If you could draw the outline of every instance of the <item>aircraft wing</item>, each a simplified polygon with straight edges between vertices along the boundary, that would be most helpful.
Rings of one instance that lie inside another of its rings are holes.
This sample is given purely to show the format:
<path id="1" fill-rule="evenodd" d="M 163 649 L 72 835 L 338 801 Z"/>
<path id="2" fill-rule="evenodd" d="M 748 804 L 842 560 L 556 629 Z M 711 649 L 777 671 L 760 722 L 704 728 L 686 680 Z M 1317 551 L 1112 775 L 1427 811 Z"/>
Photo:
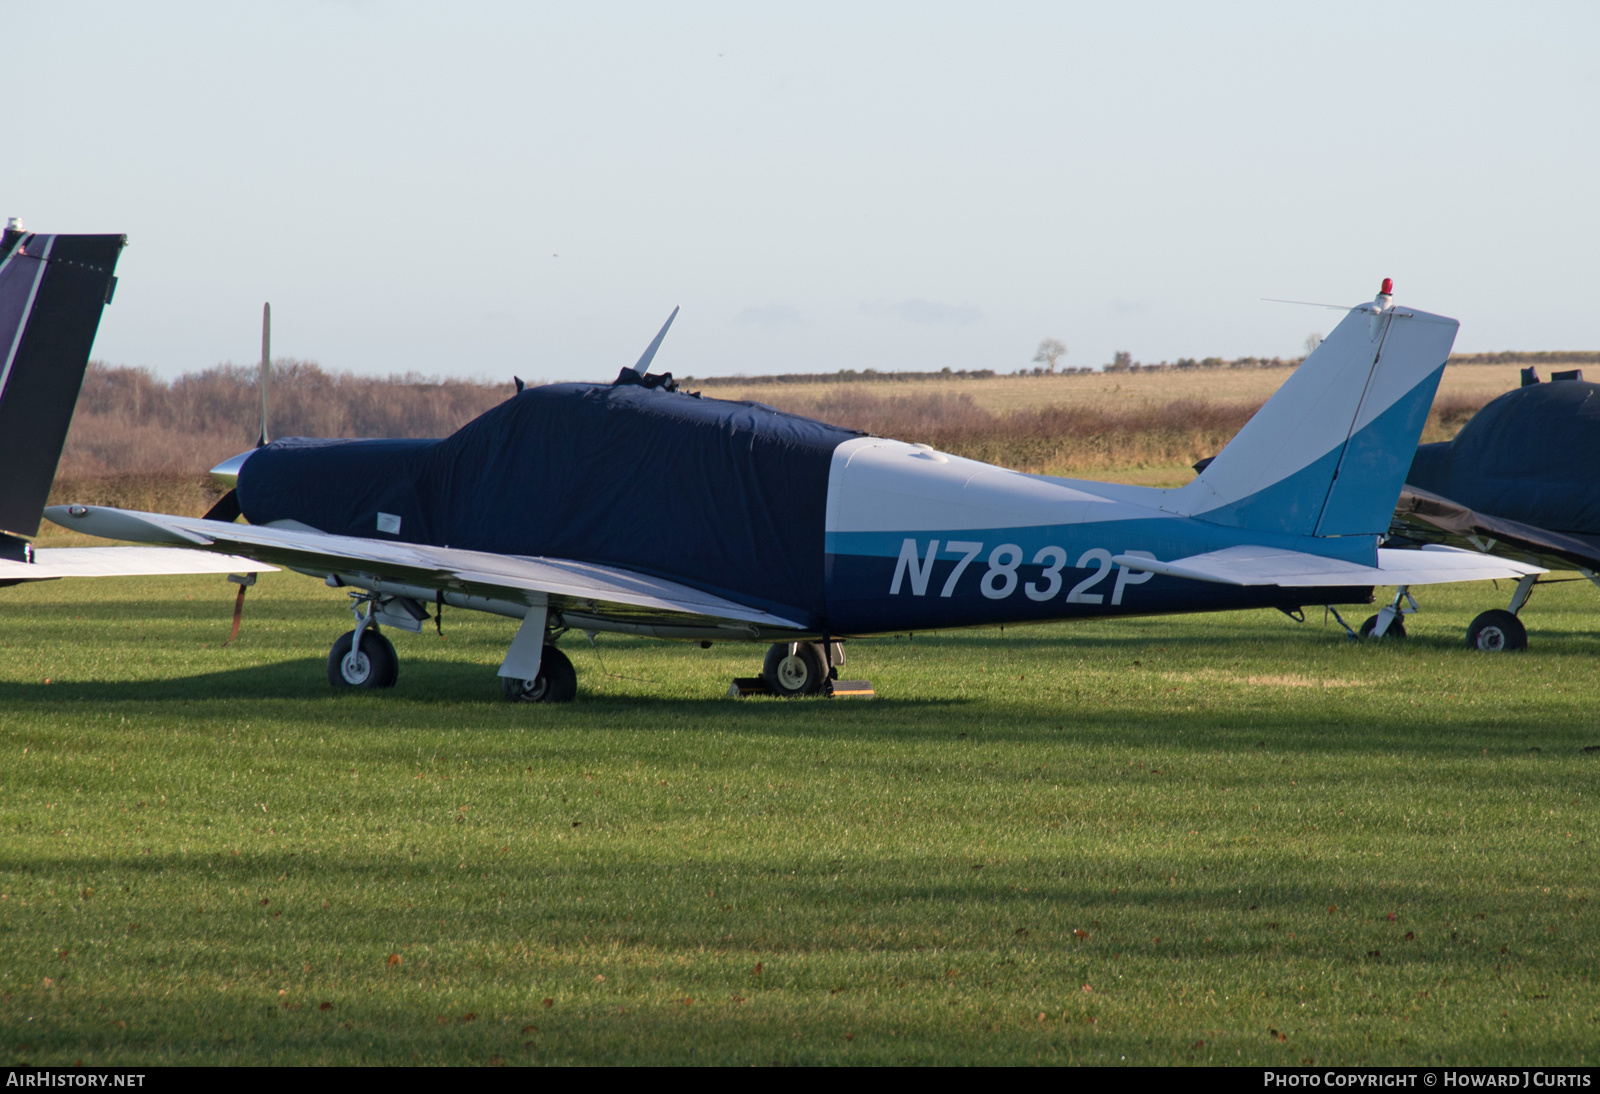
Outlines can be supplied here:
<path id="1" fill-rule="evenodd" d="M 688 626 L 728 629 L 748 638 L 770 630 L 804 630 L 799 623 L 686 585 L 612 566 L 562 559 L 519 556 L 328 534 L 306 527 L 261 526 L 77 505 L 50 507 L 45 516 L 72 530 L 105 537 L 218 551 L 272 563 L 307 574 L 338 577 L 343 582 L 414 597 L 417 589 L 530 606 L 545 605 L 585 628 L 669 635 Z"/>
<path id="2" fill-rule="evenodd" d="M 1558 532 L 1474 510 L 1450 499 L 1408 484 L 1403 488 L 1391 523 L 1391 535 L 1425 543 L 1447 544 L 1553 568 L 1600 570 L 1600 537 Z"/>
<path id="3" fill-rule="evenodd" d="M 1129 569 L 1231 585 L 1292 587 L 1410 585 L 1515 578 L 1547 571 L 1540 567 L 1448 547 L 1432 546 L 1419 550 L 1380 549 L 1377 568 L 1297 551 L 1259 546 L 1239 546 L 1168 561 L 1160 561 L 1135 555 L 1116 555 L 1112 561 Z"/>
<path id="4" fill-rule="evenodd" d="M 87 548 L 42 548 L 33 552 L 33 562 L 0 560 L 0 585 L 63 578 L 210 574 L 277 571 L 278 567 L 267 565 L 246 557 L 170 547 L 91 547 Z"/>

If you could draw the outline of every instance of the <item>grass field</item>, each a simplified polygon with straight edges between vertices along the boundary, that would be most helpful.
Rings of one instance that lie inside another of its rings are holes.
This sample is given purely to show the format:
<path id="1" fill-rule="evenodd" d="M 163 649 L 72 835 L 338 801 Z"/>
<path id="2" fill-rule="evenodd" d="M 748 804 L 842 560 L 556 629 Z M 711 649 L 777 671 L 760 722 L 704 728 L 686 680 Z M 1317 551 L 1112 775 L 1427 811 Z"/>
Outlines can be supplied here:
<path id="1" fill-rule="evenodd" d="M 1 591 L 9 633 L 0 661 L 0 831 L 0 1042 L 14 1063 L 681 1063 L 1592 1064 L 1600 1053 L 1600 924 L 1596 924 L 1595 697 L 1600 680 L 1596 590 L 1582 583 L 1541 588 L 1526 611 L 1533 648 L 1495 659 L 1462 648 L 1466 620 L 1509 595 L 1482 585 L 1428 590 L 1405 643 L 1353 646 L 1317 615 L 1299 626 L 1274 611 L 926 635 L 853 642 L 847 672 L 874 680 L 878 700 L 725 700 L 728 678 L 754 671 L 757 647 L 566 641 L 580 674 L 580 701 L 560 709 L 501 704 L 493 676 L 513 624 L 447 611 L 444 638 L 398 635 L 400 682 L 391 694 L 332 696 L 324 683 L 325 648 L 348 624 L 338 591 L 282 573 L 252 589 L 239 641 L 223 650 L 233 588 L 218 579 L 38 585 Z"/>

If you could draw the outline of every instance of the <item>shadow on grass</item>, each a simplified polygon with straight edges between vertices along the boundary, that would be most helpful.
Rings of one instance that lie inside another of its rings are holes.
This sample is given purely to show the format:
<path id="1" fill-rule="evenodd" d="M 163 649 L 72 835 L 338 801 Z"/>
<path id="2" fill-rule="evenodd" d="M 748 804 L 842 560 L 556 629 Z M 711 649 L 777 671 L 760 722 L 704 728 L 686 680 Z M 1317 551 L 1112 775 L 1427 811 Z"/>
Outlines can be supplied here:
<path id="1" fill-rule="evenodd" d="M 619 718 L 645 728 L 676 728 L 685 717 L 697 725 L 744 727 L 751 717 L 780 723 L 788 732 L 812 722 L 820 732 L 843 718 L 851 724 L 898 723 L 919 711 L 959 709 L 982 701 L 976 698 L 888 700 L 803 700 L 703 698 L 581 694 L 573 704 L 524 704 L 504 701 L 493 666 L 418 660 L 403 665 L 398 685 L 391 690 L 335 689 L 328 684 L 324 660 L 300 659 L 154 680 L 108 681 L 61 679 L 44 682 L 0 682 L 0 709 L 45 712 L 70 704 L 115 706 L 121 704 L 206 706 L 220 717 L 242 710 L 258 711 L 257 703 L 279 701 L 300 705 L 296 717 L 309 720 L 356 707 L 368 711 L 388 709 L 398 717 L 421 708 L 451 707 L 460 714 L 454 728 L 504 729 L 506 724 L 567 725 L 591 721 L 614 727 Z"/>
<path id="2" fill-rule="evenodd" d="M 1110 634 L 1064 628 L 1053 635 L 1040 635 L 1035 627 L 1000 634 L 994 626 L 967 632 L 919 632 L 912 643 L 898 637 L 856 639 L 848 649 L 862 663 L 876 650 L 911 650 L 929 654 L 954 654 L 1001 657 L 1007 654 L 1040 655 L 1071 653 L 1078 656 L 1144 654 L 1156 649 L 1173 654 L 1226 656 L 1232 646 L 1257 656 L 1259 645 L 1283 646 L 1286 669 L 1295 667 L 1295 656 L 1350 649 L 1446 651 L 1464 656 L 1485 657 L 1466 647 L 1461 634 L 1455 632 L 1412 634 L 1401 642 L 1351 639 L 1338 625 L 1309 621 L 1294 630 L 1243 627 L 1237 624 L 1219 626 L 1214 629 Z M 1548 641 L 1589 637 L 1589 631 L 1550 631 Z M 1190 616 L 1108 620 L 1119 628 L 1147 620 L 1194 619 Z M 1547 648 L 1509 655 L 1532 658 L 1557 652 Z M 1364 616 L 1346 616 L 1353 628 L 1361 624 Z M 1592 657 L 1592 650 L 1562 651 Z"/>
<path id="3" fill-rule="evenodd" d="M 1216 882 L 1200 882 L 1193 864 L 1170 863 L 1183 879 L 1176 887 L 1146 858 L 1096 867 L 1093 878 L 1054 859 L 1021 857 L 977 872 L 947 859 L 877 857 L 849 867 L 830 861 L 719 856 L 713 861 L 679 860 L 667 853 L 647 862 L 598 853 L 588 862 L 517 861 L 479 853 L 405 861 L 218 850 L 208 852 L 108 857 L 0 856 L 0 874 L 71 879 L 110 891 L 136 877 L 169 891 L 165 899 L 187 903 L 186 885 L 205 889 L 204 907 L 148 929 L 177 938 L 203 929 L 214 943 L 188 956 L 182 966 L 227 971 L 244 951 L 273 941 L 245 931 L 290 928 L 297 948 L 333 953 L 352 947 L 381 955 L 403 939 L 413 947 L 516 946 L 517 938 L 537 937 L 537 950 L 579 953 L 621 949 L 700 953 L 812 956 L 877 954 L 876 961 L 927 960 L 932 977 L 965 955 L 991 966 L 995 953 L 1027 953 L 1044 966 L 1106 960 L 1112 953 L 1170 959 L 1299 959 L 1359 966 L 1426 965 L 1440 960 L 1495 963 L 1535 898 L 1479 897 L 1468 880 L 1444 887 L 1435 879 L 1375 877 L 1332 896 L 1326 883 L 1285 881 L 1274 857 L 1211 861 Z M 1518 940 L 1517 960 L 1537 959 L 1553 947 L 1567 953 L 1583 933 L 1557 941 L 1534 934 Z M 466 876 L 474 880 L 473 891 L 441 896 L 438 884 Z M 321 899 L 329 892 L 347 897 L 333 908 Z M 443 914 L 437 929 L 424 918 Z M 447 966 L 462 955 L 436 957 Z M 231 934 L 233 946 L 213 944 Z"/>
<path id="4" fill-rule="evenodd" d="M 1512 756 L 1543 764 L 1600 763 L 1583 749 L 1600 743 L 1590 726 L 1553 721 L 1531 710 L 1519 714 L 1490 706 L 1468 717 L 1459 710 L 1328 705 L 1308 717 L 1304 708 L 1233 708 L 1224 703 L 1202 712 L 1096 699 L 996 702 L 989 696 L 853 699 L 746 699 L 582 694 L 574 704 L 514 704 L 503 700 L 491 668 L 481 665 L 417 661 L 393 691 L 335 691 L 327 685 L 322 661 L 308 659 L 151 681 L 0 683 L 0 709 L 36 716 L 100 706 L 113 713 L 206 722 L 267 718 L 308 738 L 337 727 L 344 747 L 356 746 L 375 762 L 411 762 L 419 734 L 481 735 L 471 748 L 486 758 L 504 749 L 506 763 L 522 764 L 529 731 L 538 731 L 544 757 L 601 762 L 619 750 L 669 763 L 680 754 L 682 733 L 767 748 L 802 741 L 825 748 L 948 746 L 952 760 L 972 760 L 981 748 L 1097 749 L 1205 758 L 1221 752 L 1313 755 L 1406 756 L 1425 763 L 1499 760 Z M 885 762 L 909 762 L 907 754 L 889 753 Z"/>
<path id="5" fill-rule="evenodd" d="M 992 674 L 973 695 L 897 696 L 832 700 L 725 699 L 721 683 L 708 682 L 697 696 L 650 694 L 681 665 L 688 666 L 700 651 L 663 655 L 661 643 L 617 638 L 590 662 L 583 643 L 567 644 L 579 667 L 579 702 L 554 706 L 505 703 L 493 664 L 426 656 L 402 657 L 399 685 L 390 692 L 331 689 L 320 655 L 156 679 L 0 682 L 0 709 L 46 713 L 68 704 L 157 706 L 180 703 L 182 714 L 226 717 L 259 715 L 261 702 L 280 704 L 275 716 L 315 729 L 322 720 L 348 721 L 358 711 L 379 729 L 503 731 L 557 727 L 597 732 L 674 730 L 788 739 L 1105 746 L 1200 751 L 1256 746 L 1326 753 L 1381 751 L 1440 757 L 1541 746 L 1559 751 L 1600 742 L 1587 726 L 1567 725 L 1513 702 L 1472 708 L 1350 702 L 1341 694 L 1272 703 L 1226 692 L 1207 698 L 1205 709 L 1176 709 L 1164 698 L 1126 697 L 1095 687 L 1009 694 Z M 877 667 L 899 672 L 913 652 L 920 671 L 978 680 L 973 671 L 1014 658 L 1045 662 L 1068 653 L 1077 664 L 1102 659 L 1118 670 L 1154 655 L 1178 668 L 1230 662 L 1229 645 L 1240 644 L 1256 662 L 1268 640 L 1285 670 L 1324 671 L 1331 660 L 1346 665 L 1399 666 L 1446 651 L 1455 658 L 1481 657 L 1447 638 L 1413 637 L 1400 644 L 1353 649 L 1335 628 L 1295 626 L 1257 614 L 1217 617 L 1216 627 L 1155 619 L 1099 621 L 1078 627 L 991 628 L 851 642 L 844 675 L 873 678 Z M 753 672 L 761 646 L 751 645 L 748 668 L 721 653 L 720 672 Z M 653 659 L 637 678 L 630 671 L 636 653 Z M 1542 659 L 1531 653 L 1515 655 L 1533 671 Z M 498 658 L 498 647 L 489 644 L 471 654 Z M 584 741 L 551 741 L 550 746 L 590 748 Z"/>

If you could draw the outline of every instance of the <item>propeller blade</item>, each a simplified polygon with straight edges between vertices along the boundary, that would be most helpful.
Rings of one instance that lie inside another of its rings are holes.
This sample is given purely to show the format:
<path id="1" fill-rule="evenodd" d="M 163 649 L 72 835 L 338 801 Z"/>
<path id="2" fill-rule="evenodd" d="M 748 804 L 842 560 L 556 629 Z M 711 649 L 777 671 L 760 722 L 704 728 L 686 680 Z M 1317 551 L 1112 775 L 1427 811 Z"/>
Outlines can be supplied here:
<path id="1" fill-rule="evenodd" d="M 268 380 L 270 368 L 270 302 L 263 306 L 262 345 L 262 354 L 260 368 L 261 405 L 260 432 L 256 447 L 264 447 L 271 442 L 268 433 Z"/>
<path id="2" fill-rule="evenodd" d="M 635 371 L 642 377 L 648 372 L 648 368 L 661 345 L 680 308 L 675 306 L 671 314 L 659 332 L 634 367 Z"/>
<path id="3" fill-rule="evenodd" d="M 221 496 L 218 500 L 204 515 L 202 519 L 215 520 L 232 523 L 243 513 L 235 491 L 231 489 Z"/>

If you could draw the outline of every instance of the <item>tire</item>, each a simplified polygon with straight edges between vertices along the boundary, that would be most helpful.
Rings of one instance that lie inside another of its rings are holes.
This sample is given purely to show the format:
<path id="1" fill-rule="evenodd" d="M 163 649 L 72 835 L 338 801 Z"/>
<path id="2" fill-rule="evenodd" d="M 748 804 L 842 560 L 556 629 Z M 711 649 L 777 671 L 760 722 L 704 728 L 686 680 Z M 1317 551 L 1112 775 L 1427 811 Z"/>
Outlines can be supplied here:
<path id="1" fill-rule="evenodd" d="M 793 697 L 818 694 L 822 691 L 827 679 L 827 667 L 820 645 L 816 643 L 779 643 L 770 647 L 764 662 L 762 677 L 773 694 L 783 697 Z"/>
<path id="2" fill-rule="evenodd" d="M 533 681 L 501 676 L 502 696 L 509 701 L 557 703 L 574 701 L 576 694 L 576 672 L 569 658 L 556 647 L 547 644 L 542 650 L 539 674 Z"/>
<path id="3" fill-rule="evenodd" d="M 1488 653 L 1506 652 L 1525 649 L 1527 645 L 1526 629 L 1519 619 L 1509 611 L 1497 609 L 1484 612 L 1473 620 L 1467 631 L 1466 642 L 1468 648 Z"/>
<path id="4" fill-rule="evenodd" d="M 347 632 L 334 642 L 328 658 L 328 676 L 330 684 L 337 689 L 357 688 L 369 689 L 394 687 L 398 677 L 398 658 L 393 646 L 386 637 L 369 627 L 363 634 L 360 655 L 354 658 L 350 657 L 355 631 Z"/>
<path id="5" fill-rule="evenodd" d="M 387 667 L 379 682 L 374 686 L 382 688 L 391 688 L 396 685 L 398 678 L 398 655 L 391 641 L 384 635 L 380 633 L 374 628 L 369 628 L 363 644 L 368 645 L 374 642 L 380 647 L 387 660 Z"/>
<path id="6" fill-rule="evenodd" d="M 1407 638 L 1402 617 L 1396 616 L 1390 623 L 1388 628 L 1381 637 L 1385 640 L 1392 639 L 1399 640 Z M 1378 616 L 1374 615 L 1366 620 L 1359 629 L 1359 636 L 1364 639 L 1370 638 L 1378 622 Z"/>

